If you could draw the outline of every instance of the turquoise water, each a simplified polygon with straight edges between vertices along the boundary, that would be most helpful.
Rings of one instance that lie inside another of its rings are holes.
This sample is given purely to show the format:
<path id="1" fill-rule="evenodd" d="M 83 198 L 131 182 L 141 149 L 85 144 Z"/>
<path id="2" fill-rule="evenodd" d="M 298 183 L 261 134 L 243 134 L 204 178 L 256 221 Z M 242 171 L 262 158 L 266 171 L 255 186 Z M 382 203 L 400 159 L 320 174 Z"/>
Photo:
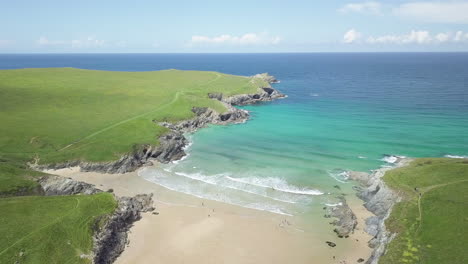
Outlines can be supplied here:
<path id="1" fill-rule="evenodd" d="M 206 198 L 274 212 L 297 215 L 316 212 L 326 203 L 335 203 L 337 193 L 350 191 L 351 184 L 346 179 L 346 170 L 369 171 L 389 164 L 382 160 L 386 154 L 414 157 L 442 157 L 446 155 L 468 156 L 468 53 L 385 53 L 331 54 L 108 54 L 0 55 L 0 68 L 45 67 L 73 67 L 108 70 L 141 71 L 173 68 L 192 70 L 211 70 L 240 75 L 252 75 L 267 71 L 282 81 L 274 87 L 288 95 L 288 98 L 269 103 L 244 107 L 251 112 L 252 119 L 244 124 L 208 127 L 188 136 L 193 144 L 187 149 L 188 157 L 177 163 L 164 165 L 162 170 L 146 169 L 140 172 L 141 176 L 174 190 Z"/>
<path id="2" fill-rule="evenodd" d="M 419 63 L 401 58 L 396 65 L 390 64 L 395 58 L 383 57 L 381 62 L 358 57 L 355 68 L 340 67 L 338 62 L 332 68 L 333 62 L 324 74 L 303 68 L 301 73 L 276 74 L 282 82 L 275 87 L 287 94 L 288 98 L 276 102 L 244 107 L 251 112 L 252 119 L 244 124 L 225 126 L 211 126 L 189 136 L 192 144 L 188 150 L 189 156 L 181 162 L 164 166 L 165 171 L 143 171 L 142 175 L 169 188 L 198 196 L 254 208 L 295 215 L 315 211 L 326 203 L 336 203 L 336 194 L 350 189 L 347 180 L 346 170 L 366 171 L 390 165 L 382 160 L 387 154 L 414 157 L 442 157 L 446 155 L 468 155 L 468 134 L 467 81 L 466 61 L 457 69 L 457 64 L 443 59 L 428 64 L 424 58 Z M 337 190 L 334 185 L 340 185 L 342 190 Z M 452 66 L 448 72 L 447 64 Z"/>

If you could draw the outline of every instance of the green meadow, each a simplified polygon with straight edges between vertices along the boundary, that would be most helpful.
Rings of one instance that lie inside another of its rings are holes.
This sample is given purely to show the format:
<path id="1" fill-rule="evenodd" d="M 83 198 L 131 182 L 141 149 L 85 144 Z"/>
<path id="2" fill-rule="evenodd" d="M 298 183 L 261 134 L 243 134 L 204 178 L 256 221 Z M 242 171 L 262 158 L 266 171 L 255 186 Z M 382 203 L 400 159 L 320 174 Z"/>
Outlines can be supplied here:
<path id="1" fill-rule="evenodd" d="M 116 208 L 116 202 L 111 193 L 100 193 L 93 195 L 51 196 L 44 197 L 34 196 L 11 197 L 0 199 L 0 253 L 0 263 L 91 263 L 90 256 L 93 244 L 92 237 L 93 228 L 97 223 L 99 218 L 109 214 Z"/>
<path id="2" fill-rule="evenodd" d="M 268 85 L 261 79 L 210 72 L 169 70 L 149 72 L 117 72 L 61 68 L 0 70 L 0 245 L 0 263 L 91 263 L 93 227 L 106 219 L 116 209 L 116 201 L 111 194 L 60 196 L 42 196 L 36 178 L 45 174 L 30 169 L 27 162 L 44 164 L 78 160 L 98 162 L 114 160 L 144 144 L 158 145 L 158 138 L 168 130 L 158 125 L 159 121 L 177 121 L 193 117 L 192 106 L 210 107 L 221 113 L 226 110 L 223 104 L 208 97 L 208 93 L 221 93 L 228 95 L 257 92 L 259 87 Z"/>
<path id="3" fill-rule="evenodd" d="M 176 121 L 191 118 L 195 114 L 190 110 L 195 106 L 206 106 L 221 112 L 227 110 L 220 102 L 208 98 L 207 94 L 211 92 L 221 93 L 228 95 L 257 92 L 258 88 L 267 85 L 262 79 L 223 74 L 215 72 L 169 70 L 145 72 L 123 72 L 88 70 L 69 68 L 42 68 L 34 69 L 0 70 L 0 118 L 2 125 L 0 132 L 0 193 L 34 187 L 28 179 L 37 175 L 24 167 L 20 168 L 12 164 L 23 164 L 28 161 L 36 161 L 41 164 L 65 162 L 71 160 L 82 160 L 98 162 L 114 160 L 143 144 L 157 145 L 159 136 L 168 131 L 163 127 L 158 125 L 153 121 Z M 20 173 L 25 177 L 15 177 Z"/>
<path id="4" fill-rule="evenodd" d="M 403 200 L 396 204 L 390 216 L 386 221 L 387 228 L 392 232 L 396 232 L 398 236 L 389 244 L 387 253 L 382 257 L 379 263 L 386 264 L 402 263 L 449 264 L 457 264 L 468 263 L 468 252 L 466 248 L 468 241 L 468 159 L 422 158 L 414 161 L 408 166 L 388 171 L 384 177 L 384 181 L 392 188 L 397 191 L 403 196 Z"/>

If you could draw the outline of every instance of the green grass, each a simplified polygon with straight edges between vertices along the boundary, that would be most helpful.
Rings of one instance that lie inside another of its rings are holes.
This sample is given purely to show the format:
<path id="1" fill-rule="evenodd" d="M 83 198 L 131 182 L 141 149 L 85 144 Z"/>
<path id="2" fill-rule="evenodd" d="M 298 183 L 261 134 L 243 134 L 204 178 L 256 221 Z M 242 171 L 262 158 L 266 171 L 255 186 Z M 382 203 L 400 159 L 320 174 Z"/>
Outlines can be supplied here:
<path id="1" fill-rule="evenodd" d="M 398 263 L 457 264 L 468 263 L 468 252 L 466 248 L 468 241 L 468 160 L 439 158 L 425 158 L 413 161 L 409 166 L 396 169 L 387 172 L 384 177 L 384 181 L 392 188 L 398 191 L 404 198 L 402 202 L 396 204 L 390 216 L 385 223 L 390 231 L 398 233 L 396 237 L 389 245 L 387 253 L 382 257 L 379 263 Z"/>
<path id="2" fill-rule="evenodd" d="M 221 113 L 227 110 L 222 103 L 208 98 L 208 93 L 221 93 L 228 95 L 257 92 L 259 88 L 269 85 L 260 79 L 210 72 L 170 70 L 150 72 L 118 72 L 85 70 L 70 68 L 49 68 L 41 69 L 0 70 L 0 197 L 37 194 L 38 185 L 33 178 L 44 174 L 29 169 L 26 162 L 57 163 L 73 160 L 82 160 L 98 162 L 114 160 L 144 144 L 158 145 L 158 137 L 167 132 L 166 128 L 157 125 L 155 121 L 178 121 L 193 117 L 192 106 L 209 107 Z M 79 257 L 92 253 L 92 227 L 97 221 L 102 223 L 102 216 L 110 214 L 116 208 L 116 202 L 110 194 L 102 193 L 97 195 L 59 196 L 52 197 L 30 196 L 0 198 L 0 263 L 77 263 L 90 263 L 91 259 Z"/>
<path id="3" fill-rule="evenodd" d="M 3 158 L 0 154 L 0 197 L 10 196 L 17 195 L 22 195 L 33 194 L 37 192 L 39 186 L 38 183 L 32 180 L 35 177 L 43 175 L 44 174 L 30 169 L 23 163 L 14 159 Z"/>
<path id="4" fill-rule="evenodd" d="M 101 218 L 113 212 L 116 207 L 116 201 L 109 192 L 92 195 L 56 196 L 43 197 L 31 196 L 4 198 L 0 200 L 0 263 L 49 263 L 91 263 L 90 259 L 79 257 L 91 253 L 93 243 L 92 238 L 93 225 Z"/>
<path id="5" fill-rule="evenodd" d="M 171 70 L 147 72 L 121 72 L 86 70 L 70 68 L 46 68 L 38 69 L 0 70 L 0 120 L 2 129 L 0 129 L 0 157 L 23 164 L 28 161 L 37 160 L 42 164 L 57 163 L 73 160 L 82 160 L 98 162 L 114 160 L 143 144 L 157 145 L 159 136 L 168 131 L 152 121 L 177 121 L 193 117 L 192 106 L 206 106 L 221 112 L 227 110 L 220 102 L 208 98 L 207 94 L 214 92 L 228 95 L 257 92 L 259 87 L 269 85 L 260 79 L 229 75 L 213 72 Z M 25 185 L 30 171 L 19 171 L 12 174 L 4 173 L 4 168 L 0 167 L 0 190 Z"/>

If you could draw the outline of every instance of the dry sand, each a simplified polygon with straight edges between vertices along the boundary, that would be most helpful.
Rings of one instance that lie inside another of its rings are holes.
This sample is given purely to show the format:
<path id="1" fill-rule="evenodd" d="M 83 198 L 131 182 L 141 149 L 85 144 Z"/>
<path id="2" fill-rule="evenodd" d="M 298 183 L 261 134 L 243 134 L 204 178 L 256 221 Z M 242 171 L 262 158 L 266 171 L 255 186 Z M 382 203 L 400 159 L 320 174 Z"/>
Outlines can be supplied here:
<path id="1" fill-rule="evenodd" d="M 128 246 L 116 262 L 120 264 L 132 263 L 169 263 L 173 264 L 184 263 L 231 263 L 235 264 L 252 263 L 258 264 L 291 263 L 295 264 L 310 263 L 324 264 L 329 263 L 356 263 L 359 258 L 368 259 L 372 250 L 367 246 L 367 242 L 371 237 L 363 231 L 364 221 L 370 214 L 356 197 L 348 197 L 348 203 L 358 217 L 358 229 L 348 238 L 338 238 L 332 231 L 333 227 L 323 220 L 303 219 L 298 217 L 281 215 L 199 198 L 172 191 L 143 179 L 135 172 L 123 174 L 106 174 L 86 172 L 80 172 L 77 167 L 46 172 L 97 185 L 101 189 L 106 190 L 112 188 L 117 196 L 131 196 L 141 193 L 153 193 L 157 215 L 152 213 L 146 213 L 130 230 Z M 338 245 L 333 248 L 328 246 L 325 241 L 334 241 Z"/>

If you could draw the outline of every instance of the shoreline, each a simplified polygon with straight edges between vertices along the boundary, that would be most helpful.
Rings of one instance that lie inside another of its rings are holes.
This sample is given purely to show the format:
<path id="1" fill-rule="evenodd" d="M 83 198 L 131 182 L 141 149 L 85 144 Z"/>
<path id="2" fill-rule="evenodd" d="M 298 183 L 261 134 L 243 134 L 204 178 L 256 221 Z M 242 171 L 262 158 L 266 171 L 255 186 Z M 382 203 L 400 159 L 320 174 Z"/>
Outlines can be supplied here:
<path id="1" fill-rule="evenodd" d="M 137 194 L 153 194 L 153 204 L 156 213 L 143 213 L 141 219 L 135 223 L 128 233 L 129 243 L 115 263 L 153 263 L 157 261 L 163 263 L 283 263 L 289 262 L 300 263 L 354 263 L 360 258 L 367 259 L 372 253 L 366 242 L 372 237 L 364 232 L 364 220 L 368 215 L 358 198 L 350 199 L 349 203 L 358 217 L 358 225 L 355 233 L 348 238 L 337 238 L 329 223 L 319 213 L 314 219 L 322 220 L 311 222 L 298 216 L 287 216 L 200 198 L 167 189 L 155 183 L 146 181 L 135 172 L 120 174 L 109 174 L 80 171 L 78 167 L 46 171 L 45 172 L 92 184 L 103 190 L 112 189 L 116 196 L 133 196 Z M 324 242 L 333 240 L 337 247 L 331 247 Z"/>
<path id="2" fill-rule="evenodd" d="M 357 219 L 350 238 L 337 238 L 330 224 L 325 221 L 320 221 L 324 231 L 317 232 L 321 237 L 312 237 L 300 227 L 312 225 L 297 217 L 279 214 L 201 198 L 168 189 L 155 183 L 151 183 L 139 176 L 137 170 L 159 163 L 177 162 L 184 159 L 188 155 L 184 152 L 190 144 L 184 133 L 192 133 L 209 124 L 234 124 L 246 122 L 250 116 L 248 112 L 233 106 L 269 101 L 287 97 L 270 86 L 261 87 L 258 94 L 244 94 L 225 97 L 221 94 L 207 94 L 210 98 L 222 102 L 228 111 L 221 114 L 209 108 L 192 107 L 192 111 L 197 115 L 193 119 L 172 123 L 160 122 L 159 125 L 169 128 L 170 132 L 160 137 L 160 147 L 144 146 L 139 150 L 123 156 L 118 161 L 103 163 L 92 163 L 73 161 L 61 164 L 31 165 L 36 169 L 95 185 L 102 190 L 111 189 L 119 197 L 143 194 L 155 194 L 153 198 L 157 213 L 143 213 L 140 221 L 136 222 L 128 234 L 130 243 L 134 241 L 133 245 L 125 249 L 115 263 L 153 263 L 155 258 L 164 263 L 179 263 L 194 262 L 194 256 L 187 258 L 179 255 L 196 248 L 196 255 L 207 256 L 218 260 L 211 263 L 231 263 L 248 262 L 256 258 L 255 263 L 284 263 L 292 260 L 296 263 L 308 263 L 319 260 L 323 263 L 350 263 L 369 258 L 372 252 L 367 243 L 372 237 L 364 231 L 366 227 L 366 219 L 372 215 L 357 199 L 348 199 L 349 207 Z M 230 248 L 241 247 L 243 252 L 248 248 L 255 249 L 251 255 L 225 252 L 221 255 L 212 254 L 220 252 L 219 245 L 215 244 L 204 247 L 193 244 L 184 248 L 182 252 L 166 254 L 167 249 L 154 253 L 151 244 L 167 245 L 166 240 L 172 241 L 175 235 L 188 228 L 195 235 L 185 234 L 177 241 L 177 245 L 187 243 L 186 240 L 196 241 L 209 236 L 208 242 L 218 239 L 222 245 L 231 244 Z M 278 82 L 275 78 L 265 73 L 254 77 L 262 78 L 270 84 Z M 248 238 L 251 233 L 262 233 L 255 244 Z M 154 218 L 165 213 L 169 216 L 160 224 Z M 271 241 L 276 241 L 279 249 L 272 254 L 270 245 Z M 219 240 L 219 233 L 229 237 L 233 241 Z M 286 234 L 278 233 L 278 228 L 287 230 Z M 168 238 L 161 241 L 159 236 L 164 233 Z M 285 245 L 289 246 L 285 252 L 280 251 Z M 189 227 L 197 222 L 197 228 Z M 148 244 L 148 232 L 152 234 Z M 206 260 L 199 259 L 200 264 Z M 213 237 L 215 231 L 218 237 Z M 218 227 L 222 221 L 222 228 Z M 173 229 L 170 233 L 168 227 Z"/>
<path id="3" fill-rule="evenodd" d="M 352 187 L 356 192 L 356 196 L 360 198 L 364 203 L 363 205 L 371 216 L 365 219 L 365 231 L 374 237 L 368 242 L 369 247 L 373 248 L 371 256 L 365 263 L 368 264 L 377 264 L 381 256 L 385 254 L 388 244 L 392 241 L 396 234 L 388 231 L 385 225 L 385 221 L 390 215 L 395 204 L 399 202 L 401 198 L 398 193 L 388 187 L 382 179 L 386 172 L 390 170 L 406 166 L 415 159 L 397 156 L 387 156 L 393 160 L 389 162 L 393 165 L 373 170 L 369 173 L 361 172 L 350 172 L 350 179 L 360 185 Z"/>
<path id="4" fill-rule="evenodd" d="M 271 86 L 272 83 L 278 83 L 277 79 L 267 73 L 253 75 L 252 78 L 257 78 L 265 81 L 268 85 L 264 87 L 258 86 L 257 93 L 251 94 L 239 94 L 226 96 L 221 93 L 208 93 L 207 97 L 222 103 L 226 109 L 226 112 L 219 113 L 213 109 L 206 107 L 192 107 L 192 112 L 196 115 L 193 118 L 173 123 L 152 121 L 159 125 L 167 128 L 170 130 L 158 138 L 158 145 L 152 144 L 141 145 L 135 150 L 122 155 L 118 160 L 106 162 L 88 162 L 80 160 L 71 160 L 63 163 L 47 164 L 38 164 L 38 159 L 33 163 L 28 163 L 28 166 L 35 170 L 61 169 L 79 166 L 84 171 L 110 173 L 123 173 L 135 171 L 140 168 L 146 165 L 151 165 L 153 161 L 167 163 L 180 160 L 186 156 L 185 149 L 190 143 L 185 137 L 184 133 L 192 133 L 210 124 L 223 125 L 244 123 L 251 117 L 248 111 L 235 107 L 263 102 L 267 102 L 288 97 Z"/>

